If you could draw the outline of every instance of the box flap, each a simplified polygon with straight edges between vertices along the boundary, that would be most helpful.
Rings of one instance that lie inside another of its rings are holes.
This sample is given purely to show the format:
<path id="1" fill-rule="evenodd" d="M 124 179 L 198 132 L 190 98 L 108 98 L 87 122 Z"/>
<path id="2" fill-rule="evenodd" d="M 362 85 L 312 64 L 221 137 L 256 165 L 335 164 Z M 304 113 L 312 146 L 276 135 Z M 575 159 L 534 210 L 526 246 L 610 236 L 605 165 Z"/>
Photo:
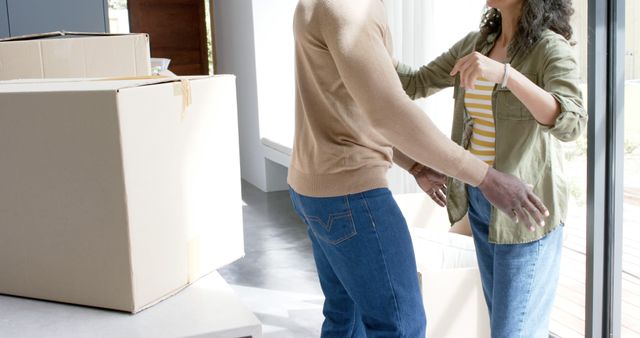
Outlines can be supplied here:
<path id="1" fill-rule="evenodd" d="M 196 80 L 208 78 L 210 76 L 190 76 L 176 77 L 154 76 L 146 76 L 142 77 L 101 78 L 97 79 L 26 79 L 20 80 L 0 81 L 0 93 L 33 92 L 49 92 L 100 91 L 115 91 L 130 88 L 154 85 L 165 83 L 176 82 L 184 80 Z"/>
<path id="2" fill-rule="evenodd" d="M 19 41 L 24 41 L 42 39 L 64 37 L 84 37 L 107 36 L 116 36 L 135 35 L 140 34 L 149 35 L 145 33 L 109 33 L 87 32 L 79 32 L 57 31 L 50 32 L 17 36 L 6 38 L 0 39 L 0 42 Z"/>
<path id="3" fill-rule="evenodd" d="M 52 37 L 61 36 L 63 32 L 47 32 L 49 33 L 45 33 L 33 34 L 17 36 L 5 38 L 0 39 L 0 42 L 15 41 L 22 41 L 38 39 Z"/>

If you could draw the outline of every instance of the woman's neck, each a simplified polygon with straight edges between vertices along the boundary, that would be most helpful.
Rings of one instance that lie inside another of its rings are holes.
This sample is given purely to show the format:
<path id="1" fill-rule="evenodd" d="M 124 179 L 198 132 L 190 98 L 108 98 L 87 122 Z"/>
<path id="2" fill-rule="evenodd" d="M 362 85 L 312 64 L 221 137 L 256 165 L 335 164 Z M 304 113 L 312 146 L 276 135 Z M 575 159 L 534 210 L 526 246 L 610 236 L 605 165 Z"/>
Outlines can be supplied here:
<path id="1" fill-rule="evenodd" d="M 516 10 L 505 10 L 501 11 L 502 21 L 501 19 L 502 24 L 500 36 L 497 42 L 501 47 L 507 47 L 512 40 L 515 34 L 518 25 L 520 9 Z"/>

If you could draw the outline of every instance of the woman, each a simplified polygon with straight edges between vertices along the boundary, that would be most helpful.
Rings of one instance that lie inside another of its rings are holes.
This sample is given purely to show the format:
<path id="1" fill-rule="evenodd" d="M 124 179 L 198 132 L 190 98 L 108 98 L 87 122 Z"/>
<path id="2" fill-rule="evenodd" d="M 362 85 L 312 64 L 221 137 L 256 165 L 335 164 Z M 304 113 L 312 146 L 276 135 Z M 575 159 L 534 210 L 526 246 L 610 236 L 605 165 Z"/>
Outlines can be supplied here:
<path id="1" fill-rule="evenodd" d="M 447 187 L 436 182 L 418 182 L 440 204 L 446 202 L 451 222 L 456 223 L 468 212 L 474 239 L 484 292 L 490 314 L 492 337 L 548 337 L 548 325 L 558 280 L 563 228 L 566 219 L 568 193 L 563 173 L 563 155 L 560 142 L 574 141 L 586 127 L 587 119 L 578 85 L 578 69 L 569 41 L 573 33 L 569 21 L 573 11 L 570 0 L 488 0 L 480 31 L 471 33 L 434 61 L 416 71 L 399 63 L 396 68 L 406 92 L 414 99 L 428 96 L 443 88 L 454 86 L 455 106 L 452 133 L 452 139 L 498 170 L 513 174 L 532 185 L 535 193 L 542 198 L 550 213 L 542 227 L 525 227 L 523 221 L 527 216 L 518 211 L 508 215 L 493 209 L 479 190 L 451 178 Z"/>

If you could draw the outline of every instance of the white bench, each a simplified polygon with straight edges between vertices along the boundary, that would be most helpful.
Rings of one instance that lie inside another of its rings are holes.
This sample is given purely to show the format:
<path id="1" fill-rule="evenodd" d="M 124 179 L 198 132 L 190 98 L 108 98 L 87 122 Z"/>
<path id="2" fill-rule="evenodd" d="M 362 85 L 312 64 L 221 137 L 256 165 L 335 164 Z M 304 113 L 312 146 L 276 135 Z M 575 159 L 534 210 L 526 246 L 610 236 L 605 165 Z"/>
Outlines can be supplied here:
<path id="1" fill-rule="evenodd" d="M 269 138 L 263 137 L 261 140 L 262 146 L 264 153 L 265 158 L 270 160 L 283 166 L 288 169 L 291 161 L 292 149 L 292 145 L 281 142 L 276 141 Z"/>

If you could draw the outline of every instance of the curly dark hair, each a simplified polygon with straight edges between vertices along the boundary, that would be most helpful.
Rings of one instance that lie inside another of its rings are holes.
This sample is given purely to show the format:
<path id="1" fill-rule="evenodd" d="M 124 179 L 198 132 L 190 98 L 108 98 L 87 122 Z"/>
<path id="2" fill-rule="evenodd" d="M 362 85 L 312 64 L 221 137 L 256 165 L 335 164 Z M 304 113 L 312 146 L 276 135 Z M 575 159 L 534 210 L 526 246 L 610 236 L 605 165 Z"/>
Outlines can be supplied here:
<path id="1" fill-rule="evenodd" d="M 513 56 L 521 52 L 527 52 L 540 38 L 542 33 L 545 29 L 549 29 L 561 35 L 570 41 L 572 37 L 573 33 L 570 23 L 570 19 L 574 12 L 572 4 L 572 0 L 523 0 L 522 11 L 514 37 L 508 48 L 508 55 Z M 480 26 L 480 31 L 484 41 L 489 34 L 500 31 L 502 18 L 500 12 L 495 8 L 488 8 L 484 11 Z"/>

